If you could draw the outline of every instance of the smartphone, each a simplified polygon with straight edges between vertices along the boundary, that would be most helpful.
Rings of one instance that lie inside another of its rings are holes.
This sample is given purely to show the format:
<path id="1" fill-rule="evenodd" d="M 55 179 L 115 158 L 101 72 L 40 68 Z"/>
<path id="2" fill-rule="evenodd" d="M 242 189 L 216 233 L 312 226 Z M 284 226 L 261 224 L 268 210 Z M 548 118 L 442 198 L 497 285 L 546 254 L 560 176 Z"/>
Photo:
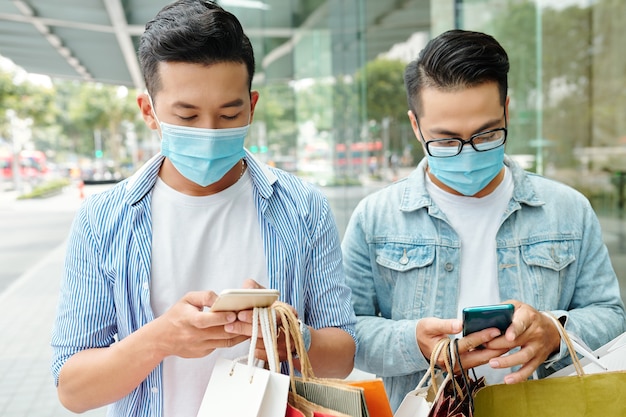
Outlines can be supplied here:
<path id="1" fill-rule="evenodd" d="M 494 305 L 490 305 L 470 307 L 463 309 L 463 336 L 488 328 L 498 328 L 502 335 L 510 325 L 512 321 L 514 310 L 514 304 L 498 304 Z"/>
<path id="2" fill-rule="evenodd" d="M 237 311 L 248 310 L 257 307 L 268 307 L 279 298 L 279 291 L 274 289 L 227 289 L 220 293 L 217 300 L 215 301 L 210 310 L 214 312 L 219 311 Z"/>

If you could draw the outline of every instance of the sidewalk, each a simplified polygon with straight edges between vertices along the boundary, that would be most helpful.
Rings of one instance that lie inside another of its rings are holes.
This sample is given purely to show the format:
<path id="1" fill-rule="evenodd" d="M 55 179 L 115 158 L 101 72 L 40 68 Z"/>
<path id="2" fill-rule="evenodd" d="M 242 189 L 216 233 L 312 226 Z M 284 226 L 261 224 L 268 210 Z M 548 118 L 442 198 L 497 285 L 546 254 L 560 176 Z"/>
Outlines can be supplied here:
<path id="1" fill-rule="evenodd" d="M 3 336 L 0 343 L 0 415 L 8 417 L 22 417 L 26 416 L 49 417 L 74 416 L 78 415 L 65 409 L 59 402 L 50 368 L 52 352 L 50 345 L 51 331 L 56 311 L 57 298 L 62 273 L 65 250 L 65 242 L 49 253 L 37 263 L 33 265 L 4 291 L 0 295 L 0 332 Z M 75 211 L 81 201 L 73 194 L 76 190 L 70 188 L 65 196 L 52 197 L 46 203 L 46 209 L 51 210 Z M 9 211 L 16 202 L 14 192 L 0 192 L 0 206 Z M 106 416 L 106 407 L 82 414 L 88 417 Z M 24 202 L 26 210 L 30 206 L 29 202 Z"/>
<path id="2" fill-rule="evenodd" d="M 10 287 L 0 295 L 0 332 L 3 336 L 0 347 L 0 416 L 41 416 L 56 417 L 77 415 L 64 409 L 57 398 L 56 390 L 50 370 L 50 362 L 52 351 L 50 347 L 51 330 L 56 310 L 57 297 L 62 270 L 65 248 L 64 244 L 53 250 L 49 255 L 23 275 Z M 86 416 L 106 416 L 105 408 L 82 414 Z"/>

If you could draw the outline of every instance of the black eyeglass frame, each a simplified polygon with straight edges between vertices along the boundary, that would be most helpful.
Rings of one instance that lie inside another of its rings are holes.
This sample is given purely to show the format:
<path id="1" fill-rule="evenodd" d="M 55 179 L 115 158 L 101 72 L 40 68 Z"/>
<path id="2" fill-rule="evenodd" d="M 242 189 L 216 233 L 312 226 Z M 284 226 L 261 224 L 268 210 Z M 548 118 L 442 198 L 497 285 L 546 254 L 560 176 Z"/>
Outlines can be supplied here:
<path id="1" fill-rule="evenodd" d="M 476 133 L 471 136 L 468 140 L 458 137 L 443 138 L 426 141 L 422 132 L 419 120 L 415 114 L 415 118 L 419 133 L 424 144 L 427 152 L 430 156 L 438 158 L 444 158 L 453 157 L 459 155 L 466 144 L 470 144 L 475 151 L 480 152 L 488 151 L 499 148 L 500 146 L 504 146 L 507 140 L 508 130 L 506 114 L 506 109 L 504 115 L 505 123 L 505 127 L 498 128 Z M 478 149 L 473 141 L 477 137 L 499 131 L 504 131 L 504 138 L 501 144 L 492 148 L 486 149 Z M 447 141 L 458 141 L 461 145 L 457 147 L 457 153 L 448 155 L 433 155 L 430 150 L 430 143 L 435 143 L 444 142 Z"/>

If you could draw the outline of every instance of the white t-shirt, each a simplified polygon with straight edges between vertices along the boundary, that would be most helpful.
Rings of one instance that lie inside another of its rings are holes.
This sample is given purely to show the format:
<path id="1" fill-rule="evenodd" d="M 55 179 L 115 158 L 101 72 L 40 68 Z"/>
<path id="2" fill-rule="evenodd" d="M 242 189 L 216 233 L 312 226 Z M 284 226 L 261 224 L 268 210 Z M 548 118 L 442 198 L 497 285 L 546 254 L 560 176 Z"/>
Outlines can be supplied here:
<path id="1" fill-rule="evenodd" d="M 217 293 L 226 288 L 241 288 L 243 281 L 249 277 L 264 286 L 268 285 L 267 269 L 256 208 L 253 200 L 252 181 L 247 171 L 237 183 L 217 194 L 206 196 L 189 196 L 172 189 L 159 178 L 153 190 L 151 211 L 153 224 L 151 282 L 151 305 L 156 318 L 164 313 L 189 291 L 212 290 Z M 172 356 L 163 361 L 163 381 L 164 415 L 175 415 L 179 417 L 196 416 L 199 408 L 215 362 L 219 357 L 236 358 L 248 355 L 249 341 L 228 349 L 218 349 L 206 357 L 195 359 L 188 359 Z"/>
<path id="2" fill-rule="evenodd" d="M 452 227 L 457 233 L 461 242 L 461 257 L 459 289 L 457 310 L 458 318 L 462 320 L 462 309 L 467 307 L 500 303 L 496 250 L 496 235 L 513 192 L 513 180 L 509 169 L 505 167 L 505 174 L 503 180 L 493 192 L 481 198 L 460 196 L 446 192 L 433 183 L 427 174 L 426 188 L 433 200 L 445 214 Z M 502 378 L 511 370 L 494 370 L 487 365 L 475 368 L 477 375 L 485 375 L 488 383 L 502 382 Z"/>

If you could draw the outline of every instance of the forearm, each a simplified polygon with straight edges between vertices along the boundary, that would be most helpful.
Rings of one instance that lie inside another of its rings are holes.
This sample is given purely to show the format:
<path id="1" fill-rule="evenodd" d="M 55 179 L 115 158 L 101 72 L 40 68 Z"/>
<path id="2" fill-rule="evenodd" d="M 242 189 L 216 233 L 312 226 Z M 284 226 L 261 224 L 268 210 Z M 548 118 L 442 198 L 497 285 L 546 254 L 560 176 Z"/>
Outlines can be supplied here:
<path id="1" fill-rule="evenodd" d="M 127 395 L 138 386 L 163 359 L 164 355 L 158 347 L 152 323 L 145 326 L 117 343 L 105 348 L 89 349 L 76 353 L 66 362 L 60 372 L 58 388 L 58 395 L 61 402 L 66 408 L 74 412 L 79 413 L 115 402 Z"/>
<path id="2" fill-rule="evenodd" d="M 338 328 L 329 327 L 316 330 L 311 329 L 311 344 L 308 354 L 315 376 L 327 378 L 344 378 L 349 375 L 353 368 L 356 348 L 354 340 L 347 332 Z"/>
<path id="3" fill-rule="evenodd" d="M 359 347 L 356 359 L 356 366 L 361 370 L 375 374 L 381 377 L 390 377 L 410 374 L 428 369 L 429 363 L 420 351 L 415 334 L 417 320 L 392 320 L 379 317 L 367 316 L 357 316 L 356 331 Z"/>

